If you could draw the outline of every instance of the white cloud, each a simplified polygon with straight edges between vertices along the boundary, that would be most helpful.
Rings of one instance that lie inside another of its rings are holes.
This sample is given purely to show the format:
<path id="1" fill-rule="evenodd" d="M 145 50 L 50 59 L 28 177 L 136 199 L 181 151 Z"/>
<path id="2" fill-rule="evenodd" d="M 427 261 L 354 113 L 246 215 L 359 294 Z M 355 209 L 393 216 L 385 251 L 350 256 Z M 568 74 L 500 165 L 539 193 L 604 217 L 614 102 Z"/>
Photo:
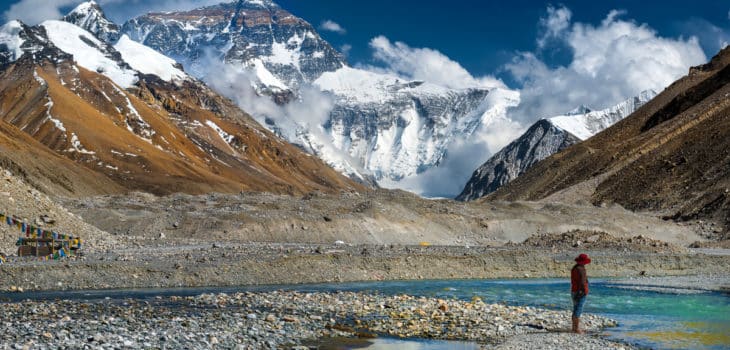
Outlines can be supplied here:
<path id="1" fill-rule="evenodd" d="M 408 80 L 422 80 L 452 88 L 483 87 L 489 88 L 494 87 L 505 87 L 502 82 L 491 76 L 487 76 L 475 78 L 459 64 L 440 52 L 429 48 L 413 48 L 402 42 L 393 43 L 387 38 L 383 36 L 377 36 L 370 41 L 370 46 L 373 50 L 373 58 L 382 63 L 384 67 L 365 66 L 361 68 L 382 73 L 392 74 Z"/>
<path id="2" fill-rule="evenodd" d="M 265 96 L 260 96 L 253 87 L 253 83 L 259 80 L 251 70 L 238 66 L 223 63 L 213 55 L 206 55 L 205 63 L 200 66 L 208 70 L 202 73 L 203 80 L 210 86 L 223 95 L 233 100 L 243 110 L 256 117 L 260 122 L 264 122 L 264 118 L 268 118 L 287 131 L 295 132 L 297 128 L 294 124 L 320 126 L 327 120 L 334 105 L 333 97 L 307 85 L 301 86 L 299 90 L 300 98 L 284 105 L 278 105 L 271 99 Z"/>
<path id="3" fill-rule="evenodd" d="M 331 20 L 326 20 L 321 23 L 319 28 L 322 30 L 334 32 L 340 34 L 345 34 L 346 30 L 339 24 Z"/>
<path id="4" fill-rule="evenodd" d="M 598 26 L 576 22 L 563 29 L 563 23 L 554 28 L 562 28 L 553 39 L 558 40 L 572 51 L 572 60 L 567 66 L 549 67 L 534 53 L 519 53 L 506 68 L 523 86 L 521 92 L 522 103 L 511 115 L 516 121 L 531 122 L 539 118 L 563 113 L 581 104 L 596 108 L 603 108 L 648 89 L 659 91 L 686 73 L 689 67 L 707 61 L 696 37 L 673 39 L 661 37 L 647 25 L 618 19 L 624 13 L 612 10 Z M 561 23 L 565 17 L 557 11 L 548 11 L 549 18 L 540 23 Z"/>
<path id="5" fill-rule="evenodd" d="M 352 45 L 348 44 L 343 44 L 340 48 L 340 52 L 346 57 L 348 57 L 352 49 Z"/>
<path id="6" fill-rule="evenodd" d="M 545 32 L 537 39 L 538 47 L 541 48 L 545 47 L 550 40 L 558 37 L 569 28 L 572 15 L 572 13 L 568 8 L 564 7 L 556 8 L 552 6 L 547 7 L 548 16 L 540 19 L 539 24 L 540 28 Z"/>
<path id="7" fill-rule="evenodd" d="M 80 3 L 82 1 L 76 0 L 22 0 L 10 6 L 3 14 L 4 22 L 17 19 L 29 25 L 35 25 L 45 20 L 52 19 L 57 19 L 63 16 L 60 10 L 61 7 L 73 5 Z"/>

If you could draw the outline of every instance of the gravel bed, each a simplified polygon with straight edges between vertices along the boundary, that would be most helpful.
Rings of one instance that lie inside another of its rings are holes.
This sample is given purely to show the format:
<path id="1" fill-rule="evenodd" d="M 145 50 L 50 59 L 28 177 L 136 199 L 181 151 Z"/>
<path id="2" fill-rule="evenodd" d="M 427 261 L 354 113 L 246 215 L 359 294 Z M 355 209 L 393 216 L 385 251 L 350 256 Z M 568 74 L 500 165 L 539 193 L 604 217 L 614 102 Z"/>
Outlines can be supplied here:
<path id="1" fill-rule="evenodd" d="M 513 337 L 491 349 L 500 350 L 512 350 L 533 349 L 537 348 L 545 350 L 597 350 L 610 349 L 621 350 L 634 349 L 634 347 L 625 344 L 613 342 L 601 338 L 585 335 L 578 335 L 570 333 L 534 333 Z"/>
<path id="2" fill-rule="evenodd" d="M 0 349 L 54 349 L 59 348 L 100 349 L 176 348 L 199 349 L 219 348 L 244 349 L 303 348 L 313 340 L 332 337 L 351 337 L 381 335 L 474 341 L 483 344 L 515 343 L 514 337 L 540 332 L 565 332 L 569 327 L 569 313 L 528 307 L 513 307 L 497 304 L 486 304 L 477 298 L 471 301 L 449 300 L 403 295 L 393 296 L 348 292 L 326 293 L 305 293 L 285 291 L 260 293 L 206 294 L 192 297 L 159 297 L 147 300 L 55 301 L 28 301 L 0 304 Z M 584 315 L 583 322 L 585 329 L 595 332 L 603 328 L 616 325 L 615 321 L 595 315 Z M 597 344 L 610 344 L 604 340 L 587 337 Z M 563 336 L 558 341 L 570 343 L 575 339 Z"/>

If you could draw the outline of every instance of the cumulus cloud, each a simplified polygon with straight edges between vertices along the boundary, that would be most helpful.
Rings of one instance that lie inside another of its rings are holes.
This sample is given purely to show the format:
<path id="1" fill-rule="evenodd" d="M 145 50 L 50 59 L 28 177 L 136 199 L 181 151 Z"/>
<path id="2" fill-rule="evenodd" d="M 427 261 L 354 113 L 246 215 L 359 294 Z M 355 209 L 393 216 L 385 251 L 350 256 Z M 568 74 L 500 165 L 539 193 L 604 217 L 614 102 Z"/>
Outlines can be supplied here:
<path id="1" fill-rule="evenodd" d="M 287 138 L 296 139 L 294 132 L 302 126 L 319 127 L 327 120 L 334 105 L 332 97 L 309 85 L 302 85 L 299 90 L 299 98 L 289 103 L 282 105 L 276 104 L 272 99 L 261 95 L 255 90 L 254 85 L 259 84 L 258 78 L 252 70 L 239 66 L 224 63 L 218 58 L 209 54 L 205 64 L 201 64 L 207 71 L 200 72 L 204 81 L 215 90 L 234 101 L 237 105 L 250 114 L 263 124 L 272 122 L 283 130 L 281 132 L 292 132 Z"/>
<path id="2" fill-rule="evenodd" d="M 339 24 L 331 20 L 326 20 L 321 23 L 319 27 L 321 30 L 334 32 L 340 34 L 345 34 L 346 30 Z"/>
<path id="3" fill-rule="evenodd" d="M 544 33 L 537 39 L 538 48 L 544 48 L 550 40 L 559 37 L 569 28 L 572 15 L 572 12 L 567 8 L 563 6 L 559 8 L 556 8 L 552 6 L 548 6 L 547 10 L 548 16 L 546 17 L 542 17 L 539 22 L 539 26 Z"/>
<path id="4" fill-rule="evenodd" d="M 365 69 L 398 76 L 408 80 L 422 80 L 452 88 L 483 87 L 505 87 L 501 81 L 491 76 L 474 77 L 458 63 L 436 50 L 428 48 L 413 48 L 402 42 L 392 42 L 384 36 L 377 36 L 370 41 L 370 46 L 373 51 L 373 58 L 385 66 L 380 67 L 372 66 L 360 66 Z"/>
<path id="5" fill-rule="evenodd" d="M 49 19 L 57 19 L 63 16 L 61 12 L 61 8 L 67 6 L 76 5 L 82 1 L 76 0 L 22 0 L 10 6 L 3 14 L 4 22 L 17 19 L 29 25 L 34 25 Z"/>
<path id="6" fill-rule="evenodd" d="M 522 104 L 510 115 L 518 121 L 531 122 L 541 118 L 564 113 L 576 106 L 584 104 L 594 108 L 604 108 L 649 88 L 659 91 L 687 72 L 688 67 L 705 62 L 706 58 L 696 37 L 674 39 L 661 37 L 650 26 L 619 18 L 625 13 L 612 10 L 598 26 L 578 22 L 566 25 L 566 12 L 548 8 L 548 16 L 540 22 L 553 25 L 554 40 L 558 40 L 572 51 L 572 61 L 564 66 L 550 67 L 534 53 L 520 53 L 505 67 L 522 86 L 521 93 Z"/>

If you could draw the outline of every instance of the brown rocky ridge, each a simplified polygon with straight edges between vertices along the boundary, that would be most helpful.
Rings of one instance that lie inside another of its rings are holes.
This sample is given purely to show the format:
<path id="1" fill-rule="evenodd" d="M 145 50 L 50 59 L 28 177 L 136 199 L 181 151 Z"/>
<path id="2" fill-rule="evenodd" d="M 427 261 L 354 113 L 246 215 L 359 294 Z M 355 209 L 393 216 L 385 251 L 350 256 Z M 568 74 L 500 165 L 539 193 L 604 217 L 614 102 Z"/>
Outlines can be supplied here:
<path id="1" fill-rule="evenodd" d="M 105 75 L 79 67 L 71 55 L 63 53 L 47 42 L 48 47 L 40 54 L 26 52 L 22 57 L 0 68 L 0 164 L 34 186 L 49 194 L 78 196 L 139 190 L 156 194 L 259 191 L 287 194 L 302 194 L 311 191 L 333 192 L 363 190 L 361 186 L 347 179 L 316 158 L 285 142 L 261 126 L 229 100 L 222 97 L 193 78 L 174 82 L 163 81 L 156 76 L 139 74 L 137 83 L 129 89 L 122 89 Z M 24 26 L 24 30 L 31 35 L 31 29 Z"/>
<path id="2" fill-rule="evenodd" d="M 537 164 L 517 179 L 486 198 L 484 200 L 536 200 L 572 202 L 586 200 L 597 206 L 615 202 L 630 210 L 657 213 L 667 220 L 690 221 L 698 224 L 708 236 L 718 239 L 728 239 L 730 233 L 730 48 L 725 48 L 707 64 L 691 68 L 689 74 L 675 82 L 629 117 L 589 139 L 550 157 Z"/>

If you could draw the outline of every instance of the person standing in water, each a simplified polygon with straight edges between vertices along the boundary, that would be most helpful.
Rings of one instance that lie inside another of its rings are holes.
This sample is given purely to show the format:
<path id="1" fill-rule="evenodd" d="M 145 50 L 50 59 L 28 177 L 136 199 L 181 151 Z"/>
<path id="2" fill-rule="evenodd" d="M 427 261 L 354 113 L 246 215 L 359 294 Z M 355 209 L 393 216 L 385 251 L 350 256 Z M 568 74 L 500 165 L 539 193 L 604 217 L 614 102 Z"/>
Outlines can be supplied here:
<path id="1" fill-rule="evenodd" d="M 571 293 L 573 305 L 572 316 L 572 332 L 581 334 L 584 333 L 580 328 L 580 318 L 586 298 L 589 292 L 587 273 L 584 265 L 590 264 L 591 260 L 587 254 L 581 254 L 575 259 L 576 263 L 571 270 Z"/>

